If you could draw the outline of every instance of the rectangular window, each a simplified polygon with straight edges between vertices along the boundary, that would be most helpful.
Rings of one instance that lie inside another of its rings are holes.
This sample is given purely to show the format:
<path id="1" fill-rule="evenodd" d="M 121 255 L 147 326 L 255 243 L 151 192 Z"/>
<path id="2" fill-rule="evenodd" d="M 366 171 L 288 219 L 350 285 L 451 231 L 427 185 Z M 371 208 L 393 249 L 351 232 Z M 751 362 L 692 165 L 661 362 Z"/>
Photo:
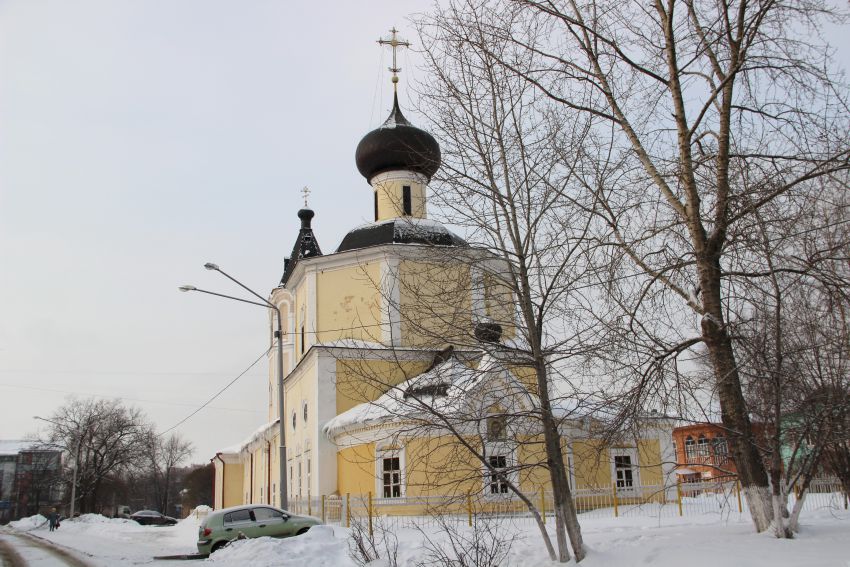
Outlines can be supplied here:
<path id="1" fill-rule="evenodd" d="M 382 459 L 382 483 L 383 489 L 382 493 L 384 498 L 396 498 L 402 496 L 401 483 L 401 470 L 400 457 L 395 456 L 391 457 L 386 457 Z"/>
<path id="2" fill-rule="evenodd" d="M 378 208 L 378 195 L 376 190 L 374 193 L 374 220 L 377 221 L 379 217 Z"/>
<path id="3" fill-rule="evenodd" d="M 412 211 L 411 190 L 410 186 L 403 186 L 403 211 L 404 215 L 408 216 L 412 215 Z"/>
<path id="4" fill-rule="evenodd" d="M 508 486 L 506 480 L 503 476 L 507 467 L 507 458 L 503 455 L 492 455 L 488 457 L 488 464 L 490 465 L 491 469 L 489 488 L 490 494 L 508 494 Z"/>
<path id="5" fill-rule="evenodd" d="M 309 498 L 311 494 L 311 469 L 312 469 L 310 456 L 309 453 L 305 456 L 306 466 L 306 479 L 305 492 L 307 497 Z"/>
<path id="6" fill-rule="evenodd" d="M 252 521 L 251 516 L 251 509 L 242 509 L 226 514 L 224 518 L 224 523 L 227 524 L 235 523 L 248 522 Z"/>
<path id="7" fill-rule="evenodd" d="M 618 489 L 632 489 L 634 486 L 634 472 L 632 464 L 632 460 L 630 455 L 614 455 L 615 477 L 616 485 Z"/>
<path id="8" fill-rule="evenodd" d="M 300 331 L 301 347 L 301 353 L 302 355 L 305 351 L 305 327 L 303 323 L 302 323 Z"/>
<path id="9" fill-rule="evenodd" d="M 302 465 L 299 461 L 298 466 L 298 497 L 300 498 L 302 494 Z"/>

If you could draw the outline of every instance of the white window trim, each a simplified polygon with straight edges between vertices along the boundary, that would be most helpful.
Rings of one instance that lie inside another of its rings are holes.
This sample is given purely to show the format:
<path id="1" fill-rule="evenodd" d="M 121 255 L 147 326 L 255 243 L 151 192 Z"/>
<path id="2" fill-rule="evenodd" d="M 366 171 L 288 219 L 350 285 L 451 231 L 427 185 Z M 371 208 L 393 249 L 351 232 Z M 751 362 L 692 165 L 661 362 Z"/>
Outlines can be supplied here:
<path id="1" fill-rule="evenodd" d="M 389 500 L 393 500 L 406 497 L 406 452 L 405 447 L 392 447 L 388 446 L 383 448 L 379 447 L 376 449 L 375 470 L 375 493 L 378 498 L 385 498 L 383 495 L 383 458 L 399 457 L 400 477 L 400 497 L 385 497 Z"/>
<path id="2" fill-rule="evenodd" d="M 489 459 L 492 456 L 505 456 L 507 469 L 515 468 L 517 462 L 516 457 L 516 449 L 514 445 L 508 442 L 487 442 L 485 445 L 485 458 Z M 482 465 L 482 479 L 483 483 L 482 490 L 485 499 L 497 500 L 511 498 L 514 496 L 512 491 L 508 487 L 508 492 L 495 494 L 490 492 L 491 478 L 491 472 L 488 466 Z M 513 470 L 505 475 L 512 484 L 517 485 L 518 481 L 518 470 Z"/>
<path id="3" fill-rule="evenodd" d="M 640 469 L 638 459 L 638 453 L 637 448 L 614 448 L 610 449 L 610 460 L 611 480 L 612 484 L 616 485 L 616 469 L 615 456 L 629 456 L 631 460 L 633 475 L 633 488 L 623 488 L 617 487 L 617 493 L 632 496 L 640 496 L 640 488 L 641 484 L 640 477 Z"/>

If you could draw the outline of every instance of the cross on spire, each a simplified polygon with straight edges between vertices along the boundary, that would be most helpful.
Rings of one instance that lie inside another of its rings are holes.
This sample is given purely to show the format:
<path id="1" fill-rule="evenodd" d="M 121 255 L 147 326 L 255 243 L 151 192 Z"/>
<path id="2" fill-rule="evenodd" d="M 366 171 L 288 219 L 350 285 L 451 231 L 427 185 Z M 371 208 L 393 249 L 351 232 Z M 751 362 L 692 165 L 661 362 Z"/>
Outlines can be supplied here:
<path id="1" fill-rule="evenodd" d="M 311 192 L 311 190 L 306 186 L 305 185 L 301 191 L 304 199 L 304 205 L 306 209 L 308 206 L 308 197 Z"/>
<path id="2" fill-rule="evenodd" d="M 397 49 L 400 47 L 410 47 L 411 43 L 397 36 L 398 32 L 394 27 L 390 30 L 390 36 L 384 38 L 380 38 L 377 42 L 380 46 L 389 45 L 392 50 L 392 66 L 388 68 L 392 73 L 392 82 L 395 90 L 397 90 L 398 74 L 402 69 L 397 65 Z"/>

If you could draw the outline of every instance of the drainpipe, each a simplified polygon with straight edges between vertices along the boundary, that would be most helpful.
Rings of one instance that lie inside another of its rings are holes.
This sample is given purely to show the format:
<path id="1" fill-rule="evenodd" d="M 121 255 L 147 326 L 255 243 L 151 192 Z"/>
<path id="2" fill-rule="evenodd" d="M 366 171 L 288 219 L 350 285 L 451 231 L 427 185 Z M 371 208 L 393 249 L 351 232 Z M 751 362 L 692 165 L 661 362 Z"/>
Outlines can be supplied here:
<path id="1" fill-rule="evenodd" d="M 250 453 L 250 477 L 249 488 L 250 492 L 249 501 L 245 503 L 249 504 L 253 503 L 254 493 L 253 494 L 254 478 L 254 452 L 253 449 Z"/>
<path id="2" fill-rule="evenodd" d="M 225 479 L 226 468 L 226 464 L 221 457 L 221 453 L 219 451 L 211 461 L 217 458 L 222 464 L 222 481 L 221 485 L 222 491 L 221 508 L 225 508 L 225 490 L 226 486 Z M 215 471 L 213 471 L 213 508 L 215 504 Z"/>
<path id="3" fill-rule="evenodd" d="M 271 444 L 270 439 L 267 443 L 267 475 L 266 477 L 267 491 L 266 497 L 267 501 L 266 503 L 270 505 L 272 504 L 271 499 L 271 491 L 270 487 L 271 473 Z"/>

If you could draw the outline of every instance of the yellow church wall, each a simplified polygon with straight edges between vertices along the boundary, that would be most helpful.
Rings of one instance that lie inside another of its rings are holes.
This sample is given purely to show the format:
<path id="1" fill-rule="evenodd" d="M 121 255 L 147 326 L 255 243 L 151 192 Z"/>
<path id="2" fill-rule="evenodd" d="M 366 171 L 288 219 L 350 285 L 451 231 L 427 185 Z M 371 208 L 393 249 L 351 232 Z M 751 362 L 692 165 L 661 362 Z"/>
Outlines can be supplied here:
<path id="1" fill-rule="evenodd" d="M 361 403 L 374 400 L 387 391 L 390 387 L 422 373 L 430 364 L 430 360 L 410 361 L 375 360 L 351 358 L 336 360 L 336 413 L 339 414 Z"/>
<path id="2" fill-rule="evenodd" d="M 294 316 L 295 324 L 294 328 L 295 338 L 295 358 L 296 364 L 306 354 L 308 345 L 311 343 L 312 336 L 311 332 L 315 329 L 310 329 L 308 323 L 310 315 L 308 310 L 312 307 L 307 304 L 307 278 L 303 278 L 295 291 L 295 303 Z M 302 334 L 302 327 L 304 331 Z"/>
<path id="3" fill-rule="evenodd" d="M 291 498 L 299 495 L 298 468 L 300 462 L 302 470 L 300 492 L 303 497 L 311 490 L 307 476 L 307 458 L 312 459 L 312 473 L 315 473 L 315 449 L 319 442 L 311 437 L 315 431 L 314 422 L 318 414 L 315 404 L 317 399 L 317 356 L 313 356 L 302 361 L 296 372 L 287 377 L 284 386 L 284 415 L 286 432 L 288 485 L 285 487 Z M 303 417 L 303 409 L 306 402 L 309 420 L 305 423 Z M 276 484 L 279 473 L 272 471 Z M 291 425 L 295 414 L 295 428 Z"/>
<path id="4" fill-rule="evenodd" d="M 364 495 L 375 490 L 376 483 L 375 458 L 375 449 L 374 442 L 342 449 L 337 452 L 338 487 L 340 495 L 350 494 L 355 495 Z"/>
<path id="5" fill-rule="evenodd" d="M 316 296 L 318 341 L 325 342 L 345 338 L 377 342 L 381 339 L 380 279 L 381 267 L 378 261 L 343 268 L 323 270 L 317 274 L 317 289 Z"/>
<path id="6" fill-rule="evenodd" d="M 401 317 L 401 338 L 403 346 L 436 348 L 448 344 L 469 344 L 472 328 L 471 281 L 469 267 L 446 258 L 445 262 L 436 263 L 404 260 L 399 263 L 399 293 Z"/>
<path id="7" fill-rule="evenodd" d="M 488 317 L 502 326 L 502 338 L 512 339 L 516 336 L 515 319 L 515 312 L 516 304 L 512 290 L 508 284 L 502 279 L 490 274 L 485 274 L 483 279 L 484 281 L 484 291 L 485 311 Z"/>
<path id="8" fill-rule="evenodd" d="M 640 481 L 642 485 L 649 486 L 659 486 L 663 485 L 663 477 L 660 441 L 657 439 L 642 439 L 637 442 Z"/>
<path id="9" fill-rule="evenodd" d="M 378 204 L 378 221 L 404 216 L 403 207 L 403 186 L 410 186 L 411 192 L 411 216 L 417 218 L 424 218 L 426 214 L 426 195 L 425 186 L 421 183 L 408 179 L 398 178 L 394 179 L 386 179 L 375 183 L 373 187 L 377 194 Z"/>
<path id="10" fill-rule="evenodd" d="M 609 447 L 600 440 L 577 440 L 572 442 L 574 474 L 576 489 L 589 488 L 610 487 L 612 483 L 609 456 Z"/>

